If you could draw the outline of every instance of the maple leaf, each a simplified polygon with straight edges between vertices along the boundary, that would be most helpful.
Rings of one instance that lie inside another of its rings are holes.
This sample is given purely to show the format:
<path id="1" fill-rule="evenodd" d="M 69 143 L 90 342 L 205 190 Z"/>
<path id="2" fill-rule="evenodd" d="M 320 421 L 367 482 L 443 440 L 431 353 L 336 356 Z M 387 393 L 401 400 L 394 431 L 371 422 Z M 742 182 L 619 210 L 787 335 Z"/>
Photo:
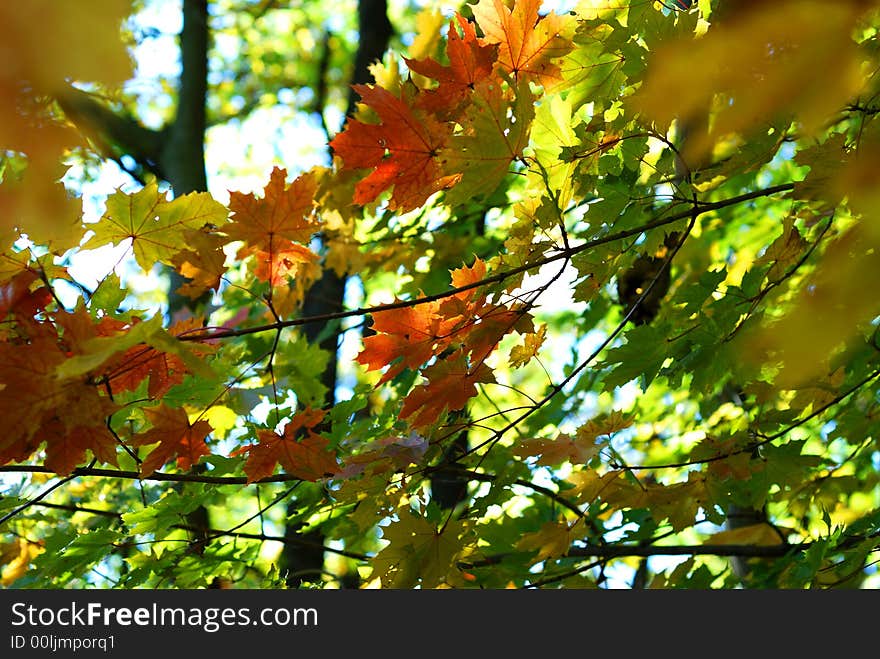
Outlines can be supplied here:
<path id="1" fill-rule="evenodd" d="M 157 261 L 173 264 L 173 258 L 178 252 L 187 250 L 188 246 L 184 239 L 188 230 L 198 230 L 205 226 L 218 226 L 226 221 L 228 212 L 226 208 L 205 192 L 193 192 L 168 201 L 165 195 L 160 193 L 156 181 L 152 180 L 137 192 L 129 194 L 119 190 L 108 198 L 105 213 L 97 223 L 89 226 L 94 234 L 82 247 L 92 249 L 111 243 L 118 244 L 130 239 L 135 258 L 140 267 L 148 272 Z"/>
<path id="2" fill-rule="evenodd" d="M 508 173 L 511 163 L 520 158 L 529 141 L 529 133 L 535 110 L 532 96 L 527 82 L 522 82 L 515 87 L 513 98 L 498 80 L 488 80 L 477 85 L 471 97 L 471 102 L 458 120 L 463 128 L 449 140 L 438 156 L 447 175 L 458 177 L 455 187 L 445 194 L 447 203 L 454 205 L 465 203 L 478 196 L 488 196 L 493 192 Z"/>
<path id="3" fill-rule="evenodd" d="M 430 57 L 421 60 L 405 59 L 408 67 L 415 72 L 439 82 L 439 86 L 420 95 L 417 101 L 418 106 L 442 118 L 454 117 L 473 90 L 477 83 L 489 77 L 492 73 L 497 55 L 497 46 L 493 44 L 481 44 L 477 38 L 475 26 L 456 12 L 454 21 L 450 21 L 446 50 L 450 65 L 445 66 Z M 461 29 L 461 36 L 455 26 L 456 21 Z"/>
<path id="4" fill-rule="evenodd" d="M 451 520 L 439 528 L 428 520 L 410 513 L 403 513 L 398 520 L 382 528 L 383 537 L 389 544 L 380 551 L 373 561 L 373 576 L 380 578 L 383 585 L 393 588 L 408 588 L 420 583 L 423 588 L 432 588 L 456 581 L 459 576 L 455 559 L 465 550 L 462 538 L 469 528 L 470 520 Z"/>
<path id="5" fill-rule="evenodd" d="M 240 240 L 253 250 L 269 253 L 286 247 L 288 243 L 306 243 L 319 228 L 319 224 L 313 216 L 315 194 L 317 189 L 317 180 L 314 172 L 304 172 L 289 185 L 285 183 L 287 173 L 284 168 L 274 167 L 270 175 L 270 179 L 265 187 L 261 198 L 257 198 L 254 194 L 231 191 L 229 207 L 233 214 L 231 222 L 222 230 L 232 240 Z"/>
<path id="6" fill-rule="evenodd" d="M 775 282 L 784 276 L 786 270 L 797 262 L 801 255 L 808 246 L 808 242 L 803 238 L 794 223 L 796 218 L 792 215 L 788 215 L 783 220 L 783 233 L 769 246 L 761 257 L 755 260 L 755 265 L 761 265 L 769 263 L 773 264 L 767 274 L 768 281 Z"/>
<path id="7" fill-rule="evenodd" d="M 537 462 L 538 465 L 553 466 L 567 461 L 574 465 L 585 465 L 600 452 L 602 446 L 596 443 L 597 438 L 604 435 L 611 435 L 632 425 L 632 420 L 617 411 L 606 416 L 604 415 L 591 420 L 579 427 L 573 436 L 569 434 L 561 434 L 553 440 L 540 438 L 525 440 L 514 449 L 514 454 L 523 457 L 541 456 Z"/>
<path id="8" fill-rule="evenodd" d="M 356 357 L 358 362 L 367 366 L 368 370 L 377 370 L 390 365 L 388 369 L 380 379 L 378 385 L 391 380 L 406 368 L 418 368 L 436 354 L 442 351 L 448 344 L 449 321 L 445 321 L 438 315 L 439 303 L 426 303 L 415 306 L 373 313 L 372 329 L 377 333 L 363 339 L 363 350 Z"/>
<path id="9" fill-rule="evenodd" d="M 300 274 L 304 266 L 316 266 L 318 256 L 304 245 L 320 228 L 320 223 L 314 218 L 314 201 L 317 190 L 317 174 L 313 171 L 303 173 L 289 185 L 285 184 L 286 170 L 275 166 L 260 198 L 250 193 L 230 192 L 230 209 L 233 213 L 232 222 L 223 229 L 230 240 L 244 241 L 244 245 L 237 255 L 241 260 L 252 253 L 256 259 L 255 277 L 268 282 L 274 288 L 286 283 L 289 277 Z"/>
<path id="10" fill-rule="evenodd" d="M 315 481 L 337 472 L 339 468 L 334 451 L 328 450 L 330 440 L 312 431 L 314 427 L 324 420 L 325 411 L 307 408 L 292 417 L 285 427 L 281 435 L 273 431 L 266 430 L 258 432 L 259 443 L 243 447 L 234 451 L 233 455 L 248 454 L 244 469 L 248 484 L 269 476 L 274 472 L 275 467 L 278 463 L 290 474 L 304 480 Z M 296 437 L 302 430 L 306 431 L 305 436 L 300 439 Z"/>
<path id="11" fill-rule="evenodd" d="M 769 523 L 758 523 L 715 533 L 708 537 L 705 542 L 710 545 L 723 544 L 761 546 L 770 546 L 782 544 L 784 540 L 776 530 Z"/>
<path id="12" fill-rule="evenodd" d="M 258 259 L 254 273 L 257 278 L 269 282 L 271 286 L 278 287 L 287 282 L 288 278 L 295 276 L 300 271 L 303 264 L 317 264 L 319 257 L 305 246 L 291 243 L 288 246 L 271 252 L 258 252 Z"/>
<path id="13" fill-rule="evenodd" d="M 76 312 L 69 314 L 59 314 L 55 321 L 64 331 L 63 335 L 66 346 L 71 354 L 57 369 L 56 376 L 61 380 L 79 377 L 91 372 L 96 372 L 105 364 L 116 357 L 118 353 L 127 351 L 132 347 L 149 341 L 152 335 L 162 332 L 162 316 L 155 316 L 147 321 L 135 321 L 128 327 L 112 318 L 95 325 L 82 306 Z"/>
<path id="14" fill-rule="evenodd" d="M 561 434 L 553 439 L 536 438 L 525 440 L 514 448 L 514 454 L 522 458 L 540 456 L 537 462 L 538 465 L 552 466 L 561 464 L 567 461 L 574 465 L 579 465 L 587 464 L 599 451 L 601 447 L 595 445 L 591 438 L 587 441 L 577 436 L 573 437 L 568 434 Z"/>
<path id="15" fill-rule="evenodd" d="M 518 0 L 510 10 L 503 0 L 481 0 L 471 8 L 475 18 L 484 35 L 483 42 L 499 45 L 498 62 L 516 81 L 531 80 L 543 85 L 548 90 L 562 81 L 560 70 L 552 61 L 569 53 L 573 46 L 570 38 L 564 38 L 569 23 L 562 16 L 551 13 L 543 17 L 539 16 L 542 0 Z"/>
<path id="16" fill-rule="evenodd" d="M 6 461 L 25 457 L 35 450 L 41 440 L 31 441 L 35 437 L 39 438 L 40 425 L 45 415 L 52 414 L 61 392 L 60 384 L 51 375 L 65 357 L 58 347 L 57 337 L 49 327 L 41 325 L 33 328 L 26 345 L 0 342 L 0 417 L 7 420 L 3 432 L 0 436 L 0 455 Z"/>
<path id="17" fill-rule="evenodd" d="M 528 334 L 534 330 L 531 317 L 523 308 L 509 308 L 502 305 L 485 304 L 473 310 L 473 323 L 464 325 L 459 332 L 460 337 L 466 330 L 467 334 L 463 338 L 463 345 L 470 353 L 471 358 L 474 363 L 481 363 L 495 350 L 502 339 L 512 331 Z"/>
<path id="18" fill-rule="evenodd" d="M 77 331 L 81 325 L 92 324 L 85 310 L 81 308 L 76 314 L 59 314 L 73 329 L 63 339 L 59 338 L 56 327 L 48 322 L 34 323 L 28 327 L 27 344 L 0 343 L 0 415 L 10 420 L 0 441 L 0 463 L 27 458 L 45 441 L 46 466 L 58 473 L 68 473 L 84 462 L 86 451 L 90 451 L 101 461 L 116 464 L 117 442 L 106 426 L 106 419 L 119 408 L 109 397 L 102 395 L 97 386 L 85 378 L 63 379 L 56 376 L 58 369 L 78 346 Z"/>
<path id="19" fill-rule="evenodd" d="M 30 253 L 27 250 L 15 251 L 10 250 L 5 252 L 0 253 L 0 284 L 5 284 L 13 278 L 21 273 L 29 270 Z"/>
<path id="20" fill-rule="evenodd" d="M 566 494 L 569 498 L 573 498 L 577 503 L 592 503 L 601 495 L 611 498 L 619 489 L 629 490 L 629 484 L 622 477 L 624 473 L 622 470 L 610 471 L 602 474 L 592 469 L 584 469 L 570 473 L 566 480 L 572 487 L 566 490 Z"/>
<path id="21" fill-rule="evenodd" d="M 477 394 L 476 384 L 481 383 L 490 383 L 495 381 L 492 370 L 482 362 L 472 369 L 468 368 L 467 358 L 459 353 L 458 357 L 453 356 L 445 360 L 436 362 L 424 370 L 424 376 L 428 379 L 428 383 L 414 388 L 406 397 L 400 414 L 401 418 L 407 419 L 414 416 L 410 422 L 413 427 L 418 428 L 427 426 L 437 421 L 445 411 L 451 411 L 463 409 L 469 400 Z"/>
<path id="22" fill-rule="evenodd" d="M 485 296 L 475 286 L 459 291 L 441 300 L 398 309 L 376 312 L 373 316 L 373 328 L 376 333 L 363 339 L 364 347 L 356 359 L 371 371 L 389 367 L 377 384 L 381 385 L 395 377 L 406 368 L 417 369 L 434 357 L 448 351 L 463 356 L 469 353 L 473 364 L 481 364 L 495 348 L 503 336 L 512 330 L 531 331 L 531 319 L 524 311 L 487 303 Z M 452 285 L 457 289 L 481 282 L 486 277 L 486 263 L 477 258 L 473 265 L 451 271 Z M 473 371 L 480 378 L 491 377 L 478 368 Z M 479 379 L 480 383 L 491 379 Z M 417 394 L 413 400 L 425 394 Z"/>
<path id="23" fill-rule="evenodd" d="M 30 318 L 49 303 L 52 299 L 51 292 L 44 285 L 32 290 L 32 284 L 40 280 L 36 273 L 28 270 L 23 270 L 6 283 L 0 286 L 0 321 L 11 313 L 22 319 Z"/>
<path id="24" fill-rule="evenodd" d="M 118 466 L 116 455 L 118 444 L 115 438 L 104 425 L 91 424 L 87 426 L 79 425 L 69 429 L 64 427 L 64 423 L 58 419 L 41 427 L 41 432 L 47 435 L 45 465 L 57 474 L 66 475 L 85 462 L 86 451 L 90 451 L 99 461 Z"/>
<path id="25" fill-rule="evenodd" d="M 537 355 L 546 338 L 547 327 L 544 323 L 536 332 L 528 333 L 525 336 L 522 344 L 513 347 L 510 354 L 509 363 L 512 368 L 520 368 L 526 364 Z"/>
<path id="26" fill-rule="evenodd" d="M 147 456 L 140 466 L 141 475 L 145 477 L 151 474 L 175 457 L 179 469 L 186 470 L 197 464 L 200 458 L 211 453 L 205 441 L 206 436 L 213 430 L 207 421 L 201 420 L 191 423 L 185 411 L 181 408 L 173 408 L 162 404 L 155 408 L 145 408 L 144 412 L 153 427 L 146 432 L 135 436 L 130 442 L 132 446 L 141 446 L 159 443 Z"/>
<path id="27" fill-rule="evenodd" d="M 533 330 L 530 316 L 522 309 L 514 309 L 486 302 L 486 295 L 478 293 L 478 288 L 474 287 L 457 293 L 441 302 L 437 311 L 452 325 L 450 331 L 452 337 L 469 352 L 473 363 L 481 363 L 497 346 L 500 341 L 506 334 L 515 329 L 525 333 Z M 486 263 L 477 257 L 472 267 L 464 267 L 451 271 L 453 288 L 462 288 L 482 281 L 486 276 Z"/>
<path id="28" fill-rule="evenodd" d="M 113 392 L 134 391 L 144 379 L 149 378 L 148 394 L 151 399 L 158 399 L 170 390 L 175 385 L 182 383 L 185 375 L 191 371 L 179 352 L 167 352 L 150 345 L 137 345 L 130 348 L 121 356 L 114 360 L 102 370 L 109 385 Z M 177 323 L 168 330 L 169 336 L 180 337 L 192 331 L 203 330 L 200 321 L 194 317 Z M 185 350 L 191 351 L 194 359 L 201 359 L 214 349 L 210 346 L 191 342 Z"/>
<path id="29" fill-rule="evenodd" d="M 184 242 L 189 247 L 181 250 L 171 257 L 171 264 L 187 281 L 176 289 L 179 294 L 195 299 L 210 289 L 219 290 L 221 279 L 226 270 L 225 264 L 226 256 L 222 248 L 226 240 L 210 230 L 204 228 L 197 230 L 185 230 L 184 235 Z"/>
<path id="30" fill-rule="evenodd" d="M 451 283 L 454 288 L 463 288 L 480 282 L 486 277 L 487 271 L 487 267 L 485 261 L 477 257 L 472 266 L 464 266 L 450 271 Z M 466 301 L 472 300 L 477 295 L 477 288 L 473 287 L 466 290 L 458 292 L 454 295 L 455 299 Z"/>
<path id="31" fill-rule="evenodd" d="M 412 431 L 407 437 L 389 436 L 370 443 L 356 454 L 351 456 L 345 460 L 345 466 L 336 473 L 336 477 L 346 479 L 360 475 L 369 469 L 369 473 L 377 473 L 391 469 L 400 470 L 412 464 L 421 464 L 428 449 L 428 440 Z"/>
<path id="32" fill-rule="evenodd" d="M 538 531 L 525 534 L 516 544 L 517 549 L 525 551 L 538 551 L 531 563 L 535 563 L 549 559 L 558 558 L 566 555 L 570 549 L 573 540 L 577 539 L 576 528 L 580 522 L 576 522 L 571 528 L 565 520 L 551 521 L 544 523 Z"/>
<path id="33" fill-rule="evenodd" d="M 701 507 L 705 508 L 711 505 L 711 499 L 707 490 L 705 476 L 695 472 L 691 472 L 687 481 L 669 484 L 652 483 L 645 486 L 645 490 L 637 493 L 639 501 L 632 502 L 637 507 L 649 506 L 655 521 L 660 522 L 666 517 L 670 525 L 675 531 L 680 531 L 692 525 L 698 512 Z"/>
<path id="34" fill-rule="evenodd" d="M 155 316 L 146 321 L 136 318 L 129 324 L 106 316 L 95 323 L 82 307 L 73 313 L 57 315 L 55 320 L 63 330 L 64 343 L 70 354 L 56 369 L 55 376 L 60 380 L 79 378 L 88 374 L 111 380 L 118 376 L 122 390 L 133 388 L 147 375 L 151 375 L 151 389 L 156 393 L 168 390 L 158 381 L 164 378 L 162 364 L 166 366 L 165 375 L 169 370 L 198 374 L 203 377 L 212 378 L 213 372 L 203 356 L 212 349 L 205 345 L 180 341 L 176 336 L 162 328 L 162 316 Z M 172 330 L 181 333 L 194 327 L 190 324 L 176 325 Z M 166 357 L 159 357 L 156 353 L 163 353 Z"/>
<path id="35" fill-rule="evenodd" d="M 377 86 L 353 85 L 354 90 L 360 94 L 363 103 L 376 112 L 381 124 L 369 124 L 350 118 L 344 130 L 331 141 L 330 146 L 343 162 L 343 169 L 369 168 L 374 170 L 356 185 L 353 202 L 360 205 L 371 203 L 384 191 L 393 187 L 389 209 L 404 212 L 419 207 L 433 194 L 454 184 L 456 178 L 444 174 L 437 159 L 441 149 L 447 144 L 452 126 L 442 123 L 425 111 L 412 105 L 412 98 L 402 99 Z"/>

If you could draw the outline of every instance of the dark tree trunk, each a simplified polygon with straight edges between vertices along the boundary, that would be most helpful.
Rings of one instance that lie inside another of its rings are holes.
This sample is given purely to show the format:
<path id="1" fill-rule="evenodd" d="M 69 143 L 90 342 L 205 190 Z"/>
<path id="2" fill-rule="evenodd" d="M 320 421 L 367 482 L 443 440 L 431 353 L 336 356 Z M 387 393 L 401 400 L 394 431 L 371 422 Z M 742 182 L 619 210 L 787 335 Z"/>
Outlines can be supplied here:
<path id="1" fill-rule="evenodd" d="M 387 0 L 360 0 L 358 8 L 359 30 L 359 40 L 351 84 L 364 84 L 373 81 L 368 67 L 383 56 L 393 32 L 393 28 L 387 16 Z M 324 552 L 287 543 L 282 551 L 279 561 L 279 570 L 286 578 L 289 587 L 296 588 L 306 581 L 315 581 L 323 571 Z M 330 269 L 325 269 L 321 278 L 307 293 L 302 312 L 305 316 L 333 313 L 342 309 L 346 280 Z M 334 403 L 337 378 L 339 332 L 335 331 L 320 344 L 331 355 L 321 380 L 327 389 L 328 403 Z M 305 334 L 310 342 L 314 342 L 324 328 L 318 324 L 313 323 L 305 325 Z M 302 538 L 313 543 L 324 545 L 325 535 L 318 529 L 305 534 Z M 290 523 L 285 530 L 286 537 L 299 535 L 301 528 L 300 524 Z M 354 112 L 357 96 L 352 89 L 349 93 L 347 115 Z M 288 516 L 293 516 L 298 508 L 296 499 L 288 504 Z"/>

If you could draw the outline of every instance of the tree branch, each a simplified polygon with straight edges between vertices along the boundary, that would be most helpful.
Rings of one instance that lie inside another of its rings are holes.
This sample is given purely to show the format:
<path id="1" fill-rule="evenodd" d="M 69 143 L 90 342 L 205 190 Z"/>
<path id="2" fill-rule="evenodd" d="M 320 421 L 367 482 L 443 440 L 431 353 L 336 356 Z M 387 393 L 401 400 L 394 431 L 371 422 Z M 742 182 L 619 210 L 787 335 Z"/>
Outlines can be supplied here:
<path id="1" fill-rule="evenodd" d="M 625 239 L 685 219 L 696 217 L 705 213 L 754 199 L 792 190 L 795 184 L 782 184 L 716 202 L 698 203 L 694 208 L 648 222 L 640 226 L 593 239 L 567 249 L 559 250 L 554 254 L 459 287 L 450 288 L 443 292 L 414 299 L 338 312 L 305 316 L 254 327 L 231 329 L 209 329 L 179 336 L 181 341 L 199 341 L 224 339 L 314 323 L 325 323 L 334 320 L 417 306 L 454 296 L 462 292 L 503 281 L 517 275 L 563 259 L 569 259 L 575 255 L 601 245 Z"/>
<path id="2" fill-rule="evenodd" d="M 101 156 L 117 161 L 124 155 L 128 155 L 139 165 L 159 178 L 166 178 L 160 160 L 161 132 L 146 128 L 129 116 L 112 110 L 93 95 L 73 87 L 69 87 L 55 97 L 66 116 L 94 146 Z"/>
<path id="3" fill-rule="evenodd" d="M 246 477 L 230 477 L 210 476 L 199 474 L 178 474 L 157 472 L 145 477 L 136 471 L 84 467 L 76 469 L 64 478 L 71 478 L 81 476 L 95 476 L 133 480 L 169 482 L 189 482 L 225 485 L 244 485 L 248 484 Z M 0 467 L 0 473 L 40 473 L 53 474 L 57 473 L 47 467 L 40 465 L 6 465 Z M 302 479 L 286 474 L 278 474 L 254 481 L 250 484 L 261 483 L 302 481 Z"/>
<path id="4" fill-rule="evenodd" d="M 174 529 L 204 533 L 212 537 L 230 537 L 262 541 L 267 541 L 313 547 L 314 543 L 292 536 L 277 536 L 260 533 L 251 533 L 228 530 L 195 528 L 184 524 L 176 524 L 169 527 Z M 30 505 L 76 513 L 84 513 L 97 516 L 110 517 L 122 521 L 122 516 L 119 512 L 62 504 L 33 501 Z M 357 560 L 368 561 L 370 557 L 363 554 L 348 551 L 328 546 L 323 546 L 322 550 Z"/>

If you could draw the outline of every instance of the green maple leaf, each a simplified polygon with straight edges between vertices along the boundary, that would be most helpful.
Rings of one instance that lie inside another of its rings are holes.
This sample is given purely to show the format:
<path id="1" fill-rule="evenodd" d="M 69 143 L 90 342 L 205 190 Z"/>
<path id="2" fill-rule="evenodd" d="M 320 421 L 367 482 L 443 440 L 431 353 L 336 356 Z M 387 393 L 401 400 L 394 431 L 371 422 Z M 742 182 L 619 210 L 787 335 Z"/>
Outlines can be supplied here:
<path id="1" fill-rule="evenodd" d="M 624 345 L 608 350 L 603 366 L 616 366 L 605 378 L 606 390 L 623 385 L 632 380 L 641 377 L 645 378 L 642 386 L 646 387 L 656 376 L 667 356 L 668 346 L 665 336 L 657 329 L 649 325 L 643 325 L 631 329 L 627 334 L 627 341 Z"/>
<path id="2" fill-rule="evenodd" d="M 140 190 L 130 194 L 119 190 L 108 198 L 105 213 L 99 222 L 90 227 L 94 234 L 82 247 L 92 249 L 109 244 L 119 244 L 131 238 L 133 252 L 139 266 L 148 271 L 158 262 L 170 263 L 173 255 L 190 247 L 184 240 L 184 231 L 200 229 L 206 225 L 216 226 L 226 222 L 228 209 L 204 192 L 194 192 L 169 201 L 159 191 L 157 182 L 153 180 Z"/>
<path id="3" fill-rule="evenodd" d="M 472 97 L 472 102 L 461 121 L 465 129 L 451 138 L 448 145 L 440 153 L 440 160 L 445 172 L 452 176 L 459 176 L 457 183 L 446 195 L 446 202 L 453 206 L 470 201 L 474 198 L 491 195 L 508 173 L 511 163 L 520 157 L 529 140 L 530 128 L 535 112 L 534 99 L 525 81 L 513 88 L 514 92 L 512 99 L 498 81 L 488 80 L 477 85 Z"/>

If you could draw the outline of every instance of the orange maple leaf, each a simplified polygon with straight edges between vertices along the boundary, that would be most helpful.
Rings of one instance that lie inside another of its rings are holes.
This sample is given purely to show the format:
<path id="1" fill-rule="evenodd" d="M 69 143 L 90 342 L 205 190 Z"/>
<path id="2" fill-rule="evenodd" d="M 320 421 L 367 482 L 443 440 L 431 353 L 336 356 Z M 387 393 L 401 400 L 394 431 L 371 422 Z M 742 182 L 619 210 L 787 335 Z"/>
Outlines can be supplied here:
<path id="1" fill-rule="evenodd" d="M 439 303 L 433 302 L 410 307 L 377 312 L 373 314 L 372 328 L 377 333 L 363 339 L 364 348 L 356 358 L 358 362 L 367 366 L 368 370 L 377 370 L 389 365 L 390 367 L 377 383 L 381 384 L 390 380 L 407 368 L 418 368 L 432 357 L 445 349 L 451 340 L 449 336 L 450 322 L 438 316 Z"/>
<path id="2" fill-rule="evenodd" d="M 194 230 L 184 230 L 185 243 L 190 247 L 180 251 L 171 258 L 171 263 L 181 275 L 189 280 L 177 289 L 180 294 L 195 299 L 210 289 L 219 290 L 221 279 L 226 270 L 225 265 L 226 256 L 222 248 L 227 239 L 206 228 Z"/>
<path id="3" fill-rule="evenodd" d="M 377 86 L 354 85 L 354 90 L 360 94 L 363 103 L 375 111 L 382 124 L 369 124 L 350 118 L 345 129 L 331 141 L 330 146 L 343 162 L 343 169 L 372 168 L 372 172 L 355 186 L 354 203 L 362 205 L 372 202 L 384 191 L 394 187 L 389 204 L 390 209 L 405 212 L 422 206 L 433 193 L 452 186 L 458 177 L 443 175 L 437 156 L 450 137 L 452 127 L 439 121 L 423 110 L 413 105 L 412 93 L 404 100 Z"/>
<path id="4" fill-rule="evenodd" d="M 174 385 L 182 383 L 187 370 L 182 360 L 176 355 L 161 352 L 150 346 L 134 346 L 127 351 L 106 370 L 107 381 L 113 392 L 134 391 L 144 379 L 149 378 L 148 394 L 151 399 L 157 399 L 164 395 Z"/>
<path id="5" fill-rule="evenodd" d="M 4 431 L 0 436 L 0 455 L 6 461 L 25 458 L 38 447 L 43 438 L 40 431 L 44 416 L 53 415 L 62 393 L 60 386 L 53 376 L 56 367 L 64 361 L 65 354 L 59 349 L 57 335 L 51 325 L 40 323 L 30 327 L 26 343 L 0 342 L 0 418 L 5 419 Z"/>
<path id="6" fill-rule="evenodd" d="M 229 209 L 234 213 L 231 223 L 223 227 L 224 232 L 231 240 L 242 240 L 250 247 L 256 250 L 267 252 L 280 248 L 284 243 L 277 240 L 304 243 L 318 230 L 318 223 L 313 217 L 314 199 L 318 184 L 313 172 L 307 172 L 301 175 L 288 186 L 285 182 L 286 170 L 275 166 L 265 187 L 262 199 L 253 194 L 230 191 Z"/>
<path id="7" fill-rule="evenodd" d="M 573 46 L 572 41 L 562 36 L 567 24 L 563 17 L 552 13 L 542 17 L 538 15 L 542 0 L 518 0 L 511 11 L 503 0 L 481 0 L 472 8 L 475 19 L 485 35 L 483 43 L 499 44 L 498 63 L 517 80 L 533 80 L 548 89 L 562 81 L 560 70 L 552 61 L 569 52 Z"/>
<path id="8" fill-rule="evenodd" d="M 477 394 L 476 384 L 495 382 L 492 370 L 481 362 L 474 368 L 469 368 L 466 357 L 459 352 L 458 355 L 436 363 L 425 369 L 424 374 L 429 382 L 413 389 L 404 400 L 400 416 L 405 419 L 412 417 L 411 424 L 414 428 L 425 427 L 437 421 L 445 411 L 451 411 L 463 409 L 468 401 Z"/>
<path id="9" fill-rule="evenodd" d="M 287 247 L 270 252 L 259 252 L 257 256 L 258 259 L 254 273 L 259 279 L 269 282 L 271 286 L 276 287 L 286 283 L 287 279 L 295 275 L 299 270 L 301 264 L 308 263 L 315 264 L 319 260 L 319 256 L 306 247 L 295 243 L 290 243 Z"/>
<path id="10" fill-rule="evenodd" d="M 515 329 L 521 332 L 532 331 L 532 321 L 524 309 L 514 308 L 487 302 L 485 294 L 478 294 L 478 288 L 474 287 L 457 293 L 453 297 L 442 302 L 439 311 L 448 317 L 459 316 L 455 329 L 455 338 L 470 351 L 472 363 L 482 362 L 491 353 L 506 334 Z M 457 289 L 485 280 L 487 270 L 485 262 L 478 258 L 471 267 L 464 267 L 451 271 L 452 285 Z"/>
<path id="11" fill-rule="evenodd" d="M 172 408 L 163 404 L 155 408 L 145 408 L 144 411 L 153 427 L 146 432 L 131 438 L 131 446 L 141 446 L 158 443 L 140 466 L 141 476 L 148 476 L 173 458 L 177 457 L 177 466 L 182 470 L 187 470 L 197 463 L 202 456 L 209 455 L 210 451 L 204 440 L 212 430 L 210 424 L 203 419 L 191 424 L 185 411 L 181 408 Z"/>
<path id="12" fill-rule="evenodd" d="M 116 464 L 116 441 L 105 425 L 105 419 L 119 408 L 91 382 L 85 378 L 61 379 L 55 377 L 56 370 L 71 353 L 71 349 L 76 343 L 76 329 L 59 340 L 58 327 L 49 322 L 35 322 L 27 326 L 27 343 L 0 343 L 0 418 L 6 419 L 5 431 L 0 437 L 0 464 L 13 460 L 27 459 L 45 441 L 46 465 L 58 473 L 68 473 L 84 461 L 86 451 L 90 450 L 99 460 Z M 61 318 L 74 325 L 88 313 L 81 309 L 75 314 L 60 314 Z"/>
<path id="13" fill-rule="evenodd" d="M 318 258 L 304 246 L 319 229 L 321 224 L 314 217 L 314 200 L 317 189 L 317 180 L 313 171 L 302 174 L 289 185 L 285 183 L 286 169 L 274 167 L 261 199 L 250 193 L 230 192 L 229 209 L 233 211 L 232 222 L 222 229 L 230 240 L 242 240 L 245 244 L 239 255 L 240 259 L 254 253 L 258 262 L 256 274 L 259 278 L 271 281 L 273 286 L 284 281 L 283 275 L 296 272 L 298 263 L 312 263 Z"/>
<path id="14" fill-rule="evenodd" d="M 303 480 L 314 481 L 337 472 L 340 468 L 334 452 L 328 450 L 329 440 L 311 430 L 322 421 L 325 415 L 324 411 L 307 408 L 292 417 L 285 427 L 282 435 L 268 430 L 258 432 L 259 443 L 237 449 L 232 455 L 249 454 L 244 468 L 248 484 L 272 475 L 277 464 L 281 464 L 286 472 Z M 302 430 L 306 430 L 305 436 L 300 439 L 296 437 Z"/>
<path id="15" fill-rule="evenodd" d="M 413 71 L 439 82 L 439 86 L 422 94 L 417 101 L 418 106 L 443 118 L 454 117 L 478 82 L 489 77 L 492 73 L 497 55 L 497 44 L 481 44 L 476 35 L 475 26 L 456 12 L 455 17 L 463 33 L 459 35 L 454 22 L 450 22 L 446 50 L 450 64 L 446 67 L 430 57 L 420 60 L 406 59 L 407 66 Z"/>
<path id="16" fill-rule="evenodd" d="M 443 299 L 402 308 L 373 313 L 373 334 L 363 340 L 364 347 L 356 359 L 370 370 L 378 370 L 390 366 L 377 383 L 382 384 L 397 376 L 406 368 L 415 369 L 447 351 L 451 352 L 463 346 L 474 364 L 482 362 L 497 346 L 499 341 L 513 329 L 523 332 L 533 331 L 530 317 L 524 309 L 514 309 L 486 302 L 486 296 L 475 286 L 486 277 L 486 263 L 477 258 L 473 265 L 451 271 L 452 285 L 457 288 L 475 285 L 467 290 L 459 291 Z"/>
<path id="17" fill-rule="evenodd" d="M 60 475 L 69 474 L 85 461 L 86 451 L 91 451 L 93 455 L 103 462 L 118 466 L 116 455 L 118 442 L 104 425 L 78 426 L 67 430 L 61 420 L 56 419 L 42 427 L 40 432 L 50 436 L 46 443 L 45 466 Z"/>

